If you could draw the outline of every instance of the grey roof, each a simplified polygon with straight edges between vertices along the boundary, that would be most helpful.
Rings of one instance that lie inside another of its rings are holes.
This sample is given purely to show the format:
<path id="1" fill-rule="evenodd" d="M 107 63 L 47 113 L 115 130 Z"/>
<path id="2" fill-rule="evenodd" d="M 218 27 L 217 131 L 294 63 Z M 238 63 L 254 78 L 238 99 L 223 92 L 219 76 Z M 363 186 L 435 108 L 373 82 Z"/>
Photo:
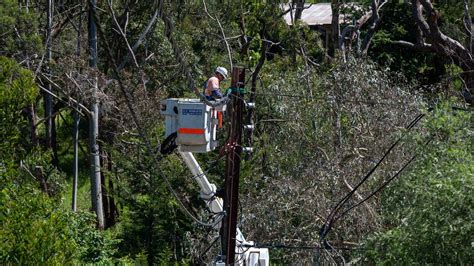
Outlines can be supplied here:
<path id="1" fill-rule="evenodd" d="M 331 25 L 332 15 L 331 3 L 318 3 L 316 4 L 305 4 L 305 8 L 302 13 L 301 20 L 310 26 L 321 25 Z M 295 9 L 294 7 L 292 14 L 289 12 L 284 15 L 284 19 L 288 25 L 292 25 L 291 16 L 295 14 Z M 284 11 L 288 10 L 291 6 L 289 4 L 285 4 L 281 6 Z M 344 17 L 342 14 L 340 17 L 340 22 L 343 23 Z"/>

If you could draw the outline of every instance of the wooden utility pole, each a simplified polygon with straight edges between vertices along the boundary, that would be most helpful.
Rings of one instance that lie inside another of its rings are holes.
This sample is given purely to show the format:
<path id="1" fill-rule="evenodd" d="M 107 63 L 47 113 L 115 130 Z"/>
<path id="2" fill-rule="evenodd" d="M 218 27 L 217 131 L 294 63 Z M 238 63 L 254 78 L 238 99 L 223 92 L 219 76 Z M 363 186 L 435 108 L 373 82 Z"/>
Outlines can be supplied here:
<path id="1" fill-rule="evenodd" d="M 231 87 L 235 89 L 232 93 L 232 101 L 230 110 L 231 116 L 231 123 L 229 131 L 229 139 L 227 143 L 228 150 L 227 151 L 225 188 L 224 207 L 226 216 L 223 220 L 221 231 L 222 251 L 222 259 L 225 259 L 226 265 L 233 265 L 235 262 L 235 255 L 236 235 L 238 208 L 238 194 L 240 170 L 240 161 L 242 149 L 242 126 L 244 105 L 243 94 L 240 89 L 244 89 L 245 77 L 245 69 L 237 67 L 232 68 L 232 76 Z"/>

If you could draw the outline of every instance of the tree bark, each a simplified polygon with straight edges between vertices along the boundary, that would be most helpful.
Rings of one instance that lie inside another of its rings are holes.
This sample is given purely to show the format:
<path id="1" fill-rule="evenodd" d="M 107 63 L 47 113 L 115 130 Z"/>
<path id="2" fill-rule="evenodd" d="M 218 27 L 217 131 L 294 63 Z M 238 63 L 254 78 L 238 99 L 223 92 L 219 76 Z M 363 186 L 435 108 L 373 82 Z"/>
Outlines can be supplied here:
<path id="1" fill-rule="evenodd" d="M 371 7 L 371 16 L 370 20 L 371 22 L 369 26 L 368 31 L 364 39 L 361 50 L 361 54 L 363 55 L 367 55 L 368 50 L 374 35 L 377 27 L 380 21 L 379 11 L 381 7 L 384 3 L 387 3 L 383 0 L 372 0 Z"/>
<path id="2" fill-rule="evenodd" d="M 371 10 L 358 19 L 355 25 L 349 25 L 344 28 L 341 34 L 339 41 L 339 47 L 345 55 L 346 53 L 346 48 L 345 46 L 346 38 L 349 39 L 350 47 L 356 38 L 357 42 L 359 39 L 360 29 L 368 22 L 370 22 L 367 33 L 361 46 L 358 45 L 357 53 L 364 56 L 367 54 L 369 48 L 378 26 L 380 22 L 380 14 L 379 16 L 380 9 L 389 1 L 383 0 L 372 0 L 371 5 Z"/>
<path id="3" fill-rule="evenodd" d="M 473 96 L 474 92 L 474 57 L 471 51 L 456 40 L 453 39 L 441 32 L 438 22 L 440 15 L 434 8 L 432 4 L 429 0 L 411 0 L 412 4 L 412 14 L 415 21 L 423 36 L 431 46 L 433 51 L 439 55 L 450 59 L 464 71 L 461 75 L 464 81 L 465 89 L 463 93 L 464 98 L 468 103 L 472 104 L 474 100 Z M 426 13 L 426 20 L 423 14 L 423 9 Z"/>
<path id="4" fill-rule="evenodd" d="M 469 7 L 468 2 L 467 0 L 464 0 L 464 23 L 466 35 L 466 46 L 468 50 L 472 53 L 473 51 L 473 30 L 472 23 L 473 25 L 472 19 L 470 15 Z"/>
<path id="5" fill-rule="evenodd" d="M 39 141 L 38 136 L 36 125 L 37 121 L 36 120 L 36 112 L 33 104 L 31 104 L 26 107 L 26 111 L 28 119 L 30 126 L 30 138 L 32 145 L 32 147 L 36 147 L 39 145 Z"/>
<path id="6" fill-rule="evenodd" d="M 305 0 L 293 0 L 293 5 L 296 5 L 295 15 L 294 19 L 295 23 L 299 20 L 301 19 L 302 14 L 304 7 Z"/>
<path id="7" fill-rule="evenodd" d="M 78 151 L 79 129 L 80 117 L 79 115 L 75 110 L 74 114 L 74 118 L 73 139 L 73 182 L 72 203 L 72 211 L 75 212 L 77 211 L 77 201 L 78 179 Z"/>
<path id="8" fill-rule="evenodd" d="M 115 225 L 117 216 L 115 202 L 113 198 L 113 182 L 110 174 L 112 171 L 112 163 L 110 154 L 106 151 L 102 150 L 101 162 L 103 167 L 100 169 L 104 169 L 105 166 L 107 166 L 107 171 L 102 171 L 101 177 L 102 181 L 102 187 L 103 197 L 102 197 L 104 209 L 105 229 Z"/>
<path id="9" fill-rule="evenodd" d="M 60 113 L 59 108 L 57 109 L 54 106 L 52 112 L 54 113 L 53 114 L 51 118 L 51 144 L 52 158 L 52 162 L 53 166 L 58 167 L 59 163 L 59 159 L 57 145 L 57 138 L 56 123 L 56 119 L 55 121 L 56 115 L 58 111 Z M 59 110 L 56 112 L 55 111 L 55 110 Z"/>
<path id="10" fill-rule="evenodd" d="M 35 169 L 35 176 L 39 182 L 40 183 L 40 187 L 43 193 L 44 193 L 49 196 L 49 191 L 47 181 L 47 179 L 41 166 L 36 166 Z"/>
<path id="11" fill-rule="evenodd" d="M 73 140 L 73 181 L 72 204 L 72 211 L 75 212 L 77 211 L 77 201 L 78 179 L 78 156 L 79 134 L 80 116 L 78 112 L 74 110 L 73 119 L 74 117 Z M 82 33 L 81 29 L 82 27 L 82 15 L 79 16 L 77 30 L 76 54 L 77 58 L 80 58 L 81 53 Z M 80 10 L 82 14 L 83 8 L 82 4 Z"/>
<path id="12" fill-rule="evenodd" d="M 94 93 L 93 101 L 91 105 L 91 112 L 89 120 L 89 142 L 91 158 L 91 191 L 92 205 L 97 217 L 97 225 L 99 229 L 104 229 L 104 219 L 102 199 L 100 162 L 98 138 L 99 134 L 99 101 L 97 97 L 98 87 L 98 81 L 97 77 L 94 77 L 93 86 L 93 95 Z M 97 0 L 91 0 L 89 3 L 89 27 L 88 31 L 89 37 L 89 47 L 90 59 L 89 66 L 97 71 L 97 29 L 95 15 L 96 17 L 96 8 Z"/>
<path id="13" fill-rule="evenodd" d="M 52 96 L 48 93 L 44 93 L 45 123 L 45 128 L 46 132 L 45 141 L 45 149 L 51 149 L 52 145 L 52 127 L 53 101 Z M 53 9 L 53 4 L 54 4 L 53 0 L 48 0 L 47 7 L 47 25 L 46 48 L 46 60 L 47 68 L 46 72 L 49 77 L 51 74 L 50 67 L 52 56 L 52 31 Z M 48 81 L 47 86 L 48 91 L 52 91 L 52 86 Z"/>
<path id="14" fill-rule="evenodd" d="M 109 215 L 107 218 L 107 224 L 110 228 L 110 226 L 114 226 L 116 223 L 116 219 L 118 216 L 118 209 L 117 209 L 113 195 L 114 195 L 114 187 L 113 180 L 109 174 L 108 180 L 108 187 L 109 203 L 108 210 L 109 208 Z M 112 159 L 109 153 L 109 158 L 107 166 L 108 170 L 109 173 L 112 173 L 113 168 Z"/>
<path id="15" fill-rule="evenodd" d="M 262 32 L 260 32 L 261 42 L 260 58 L 254 71 L 252 74 L 251 84 L 251 88 L 249 100 L 250 103 L 256 103 L 256 92 L 258 76 L 264 64 L 266 57 L 267 46 L 264 40 L 265 38 L 265 34 L 262 29 Z M 253 127 L 247 131 L 246 146 L 252 147 L 253 143 L 253 135 L 255 127 L 255 123 L 254 119 L 255 113 L 255 108 L 248 109 L 246 120 L 247 125 L 252 125 Z M 246 160 L 252 159 L 252 153 L 250 152 L 246 154 Z"/>
<path id="16" fill-rule="evenodd" d="M 331 29 L 332 29 L 331 33 L 332 39 L 332 47 L 331 45 L 328 53 L 330 57 L 334 57 L 336 54 L 336 49 L 339 49 L 340 31 L 339 17 L 340 13 L 340 4 L 339 0 L 332 0 L 331 2 L 332 16 Z"/>

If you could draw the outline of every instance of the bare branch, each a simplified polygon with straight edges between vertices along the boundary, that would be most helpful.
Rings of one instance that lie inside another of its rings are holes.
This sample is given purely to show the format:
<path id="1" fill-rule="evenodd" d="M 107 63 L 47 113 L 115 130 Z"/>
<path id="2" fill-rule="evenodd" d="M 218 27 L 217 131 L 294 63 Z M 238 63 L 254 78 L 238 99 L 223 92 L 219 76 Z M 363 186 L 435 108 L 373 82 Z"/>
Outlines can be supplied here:
<path id="1" fill-rule="evenodd" d="M 466 0 L 464 0 L 464 24 L 465 30 L 467 35 L 466 42 L 467 47 L 472 54 L 473 51 L 473 37 L 472 20 L 470 15 L 468 1 Z"/>
<path id="2" fill-rule="evenodd" d="M 82 110 L 75 107 L 69 103 L 65 101 L 60 97 L 56 95 L 44 87 L 38 84 L 38 87 L 45 92 L 56 98 L 79 113 L 83 116 L 86 116 L 81 112 L 83 111 L 87 111 L 87 115 L 91 114 L 90 113 L 89 110 Z"/>
<path id="3" fill-rule="evenodd" d="M 449 58 L 457 65 L 463 69 L 463 71 L 470 71 L 474 69 L 474 57 L 472 53 L 472 37 L 468 42 L 471 47 L 465 47 L 458 41 L 449 37 L 440 31 L 438 24 L 439 14 L 434 8 L 430 0 L 411 0 L 413 6 L 412 9 L 413 16 L 423 35 L 420 39 L 424 36 L 431 45 L 434 52 L 441 56 Z M 474 76 L 471 74 L 466 74 L 462 76 L 465 83 L 466 91 L 469 91 L 469 94 L 473 94 L 474 88 Z M 472 103 L 472 97 L 464 97 L 467 103 Z M 426 20 L 422 13 L 424 8 L 426 12 Z M 466 10 L 466 4 L 465 6 L 465 12 Z"/>
<path id="4" fill-rule="evenodd" d="M 42 90 L 61 101 L 67 105 L 80 113 L 84 116 L 83 112 L 81 111 L 85 111 L 87 115 L 90 115 L 90 110 L 86 107 L 73 98 L 66 94 L 65 95 L 67 98 L 69 102 L 64 101 L 63 99 L 53 93 L 42 86 L 38 84 L 38 85 Z M 49 83 L 55 87 L 60 91 L 62 91 L 62 88 L 57 84 L 45 75 L 41 73 L 42 78 L 43 78 Z M 74 105 L 69 103 L 70 102 L 74 103 Z M 78 108 L 76 106 L 80 107 L 80 109 L 76 109 Z M 68 78 L 71 78 L 68 76 L 67 74 Z M 76 84 L 78 87 L 77 83 Z"/>
<path id="5" fill-rule="evenodd" d="M 367 202 L 364 202 L 364 204 L 367 208 L 368 211 L 375 217 L 377 216 L 375 212 Z M 345 178 L 343 179 L 344 183 L 349 190 L 350 191 L 354 190 L 353 189 L 353 188 Z M 354 193 L 359 200 L 363 200 L 363 198 L 356 190 L 355 193 Z"/>
<path id="6" fill-rule="evenodd" d="M 136 52 L 136 51 L 143 41 L 148 33 L 152 28 L 155 24 L 157 18 L 159 14 L 160 9 L 161 8 L 157 7 L 154 14 L 144 30 L 140 35 L 137 41 L 132 48 L 132 52 Z M 129 52 L 121 64 L 118 66 L 118 70 L 120 70 L 127 64 L 130 59 L 130 50 Z"/>
<path id="7" fill-rule="evenodd" d="M 465 70 L 465 68 L 474 67 L 473 57 L 470 51 L 459 42 L 447 36 L 441 32 L 438 26 L 438 22 L 439 15 L 429 0 L 412 0 L 413 8 L 413 15 L 417 24 L 420 28 L 423 34 L 433 46 L 436 52 L 443 56 L 450 57 Z M 428 16 L 428 23 L 422 15 L 422 8 L 426 9 Z"/>
<path id="8" fill-rule="evenodd" d="M 80 11 L 71 14 L 70 12 L 65 19 L 61 21 L 56 25 L 52 31 L 52 38 L 56 38 L 65 28 L 66 25 L 70 22 L 72 22 L 75 17 L 82 15 L 85 11 L 81 10 L 78 10 Z M 81 5 L 77 5 L 70 9 L 74 9 Z M 66 11 L 67 12 L 62 12 L 64 13 L 68 12 Z"/>
<path id="9" fill-rule="evenodd" d="M 371 19 L 371 23 L 363 43 L 362 46 L 362 54 L 366 56 L 367 52 L 372 40 L 375 33 L 376 28 L 378 25 L 380 21 L 379 10 L 389 1 L 383 0 L 374 0 L 372 1 L 371 10 L 372 8 L 371 14 L 372 12 Z"/>
<path id="10" fill-rule="evenodd" d="M 422 44 L 417 43 L 413 43 L 401 40 L 397 41 L 390 42 L 393 44 L 399 45 L 413 49 L 419 50 L 422 51 L 430 52 L 435 51 L 432 49 L 432 45 L 427 43 L 420 43 Z"/>
<path id="11" fill-rule="evenodd" d="M 110 12 L 113 18 L 113 20 L 120 34 L 123 38 L 129 51 L 129 55 L 131 56 L 136 67 L 138 68 L 139 66 L 137 61 L 133 50 L 129 43 L 127 38 L 126 33 L 121 27 L 115 15 L 115 13 L 112 6 L 112 0 L 108 0 L 107 2 L 109 9 Z M 127 15 L 127 21 L 124 28 L 126 29 L 126 28 L 128 21 L 128 12 Z"/>
<path id="12" fill-rule="evenodd" d="M 188 83 L 188 88 L 192 91 L 198 96 L 200 95 L 200 91 L 196 87 L 189 67 L 186 63 L 182 56 L 181 50 L 175 40 L 173 36 L 173 26 L 171 21 L 163 11 L 160 17 L 163 21 L 165 26 L 165 34 L 170 44 L 175 58 L 177 62 L 181 68 Z"/>
<path id="13" fill-rule="evenodd" d="M 205 12 L 212 20 L 216 21 L 220 29 L 222 36 L 224 42 L 225 42 L 228 54 L 230 66 L 230 69 L 233 69 L 232 57 L 230 47 L 227 41 L 227 39 L 223 28 L 219 19 L 216 17 L 211 16 L 208 11 L 207 8 L 205 0 L 202 0 L 204 7 Z"/>

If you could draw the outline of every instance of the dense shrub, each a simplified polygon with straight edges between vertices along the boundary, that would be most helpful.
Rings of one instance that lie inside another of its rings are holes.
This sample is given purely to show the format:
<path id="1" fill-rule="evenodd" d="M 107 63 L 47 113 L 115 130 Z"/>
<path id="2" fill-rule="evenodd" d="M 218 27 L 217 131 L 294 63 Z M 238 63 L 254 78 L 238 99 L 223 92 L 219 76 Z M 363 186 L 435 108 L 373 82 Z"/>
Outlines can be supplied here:
<path id="1" fill-rule="evenodd" d="M 432 140 L 420 153 L 411 170 L 400 178 L 388 191 L 384 193 L 382 204 L 384 218 L 385 229 L 375 234 L 368 243 L 367 259 L 379 264 L 410 264 L 415 263 L 442 264 L 468 264 L 474 262 L 474 255 L 472 251 L 472 237 L 474 233 L 474 226 L 472 222 L 474 218 L 474 153 L 472 124 L 474 120 L 471 111 L 454 111 L 448 106 L 442 106 L 434 112 L 426 123 L 429 133 L 417 146 L 422 146 L 424 141 L 428 138 Z"/>

